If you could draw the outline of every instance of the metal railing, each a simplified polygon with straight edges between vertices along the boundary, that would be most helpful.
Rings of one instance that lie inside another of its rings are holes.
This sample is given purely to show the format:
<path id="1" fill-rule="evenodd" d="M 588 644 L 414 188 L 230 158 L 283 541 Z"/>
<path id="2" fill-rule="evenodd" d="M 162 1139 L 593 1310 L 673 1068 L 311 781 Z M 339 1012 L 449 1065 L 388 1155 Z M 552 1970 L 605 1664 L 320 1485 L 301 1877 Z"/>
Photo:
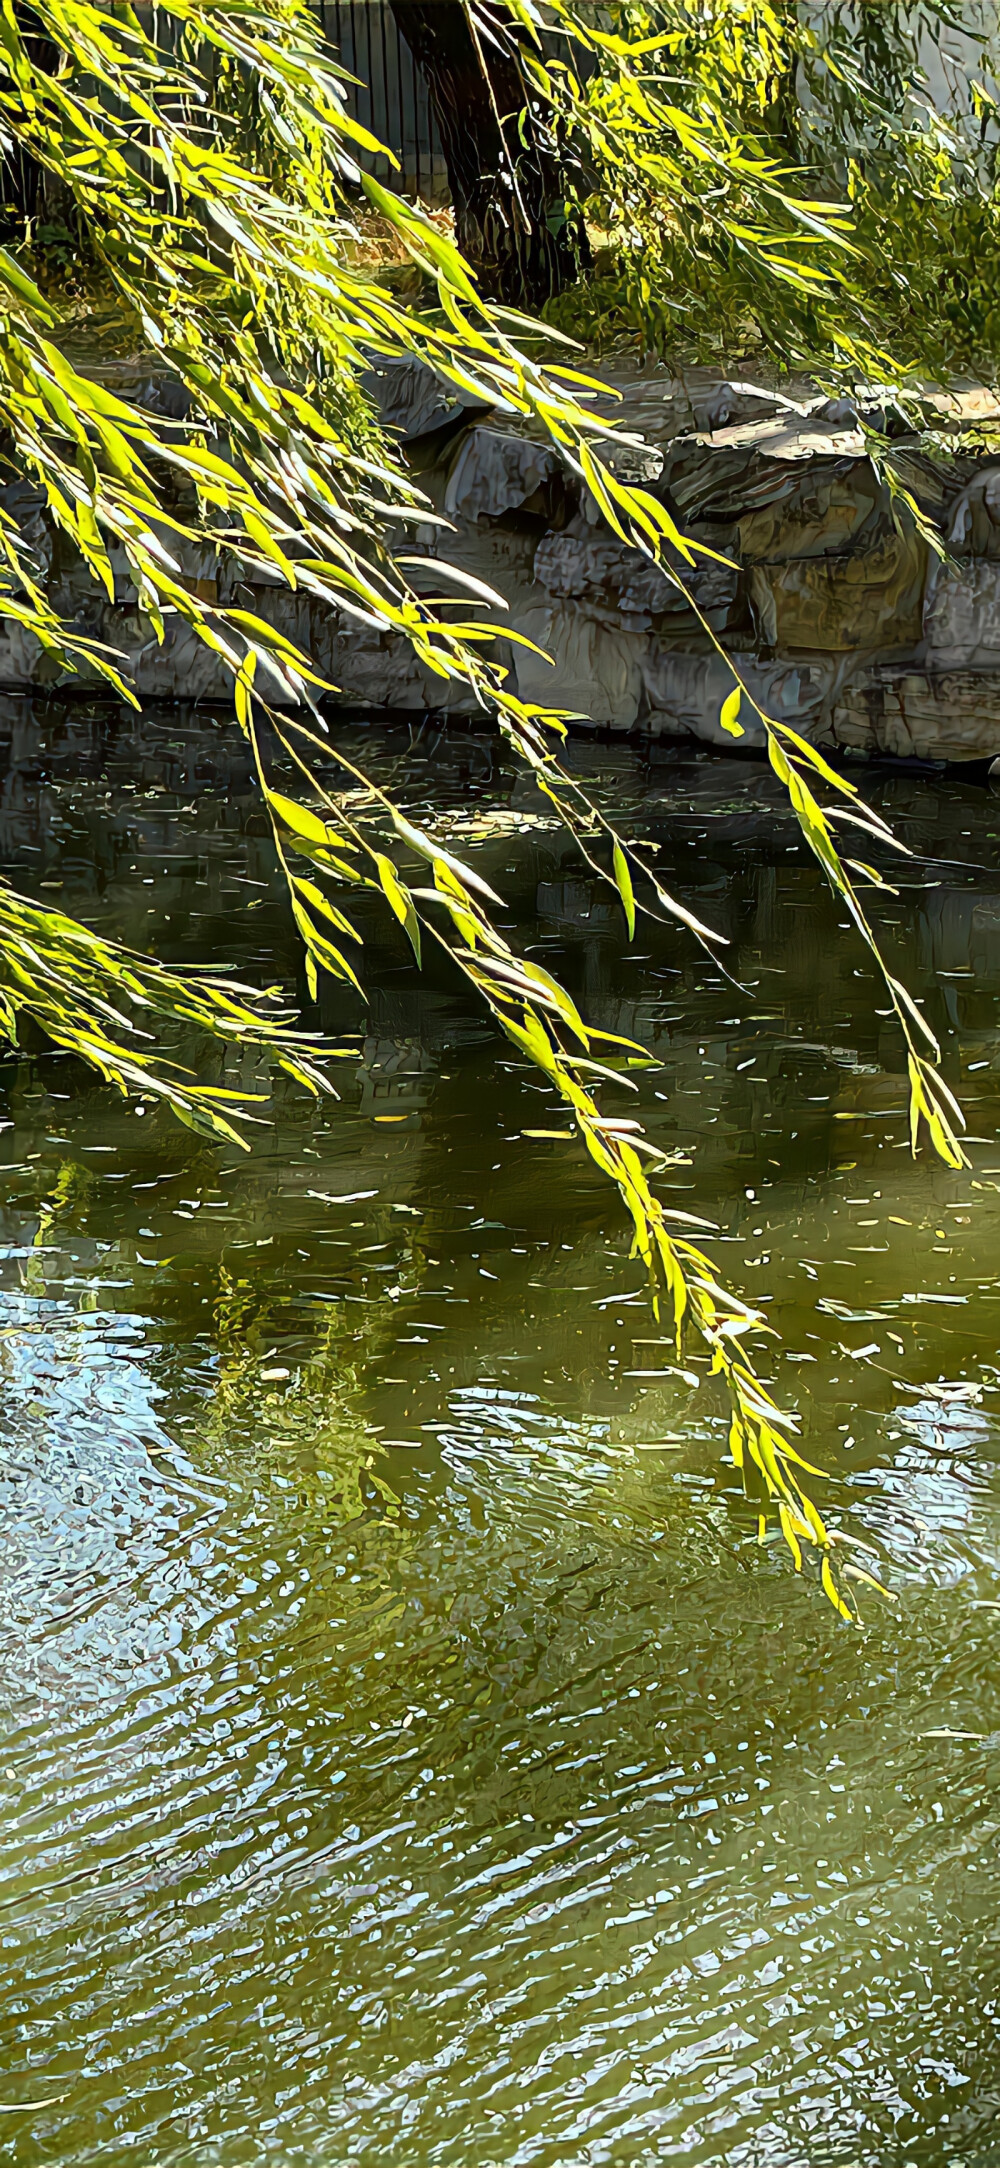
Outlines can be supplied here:
<path id="1" fill-rule="evenodd" d="M 344 66 L 359 81 L 349 89 L 349 102 L 353 115 L 399 159 L 399 171 L 386 159 L 361 153 L 358 160 L 379 180 L 405 194 L 438 203 L 449 200 L 447 169 L 428 91 L 386 0 L 315 0 L 324 34 L 337 49 Z"/>

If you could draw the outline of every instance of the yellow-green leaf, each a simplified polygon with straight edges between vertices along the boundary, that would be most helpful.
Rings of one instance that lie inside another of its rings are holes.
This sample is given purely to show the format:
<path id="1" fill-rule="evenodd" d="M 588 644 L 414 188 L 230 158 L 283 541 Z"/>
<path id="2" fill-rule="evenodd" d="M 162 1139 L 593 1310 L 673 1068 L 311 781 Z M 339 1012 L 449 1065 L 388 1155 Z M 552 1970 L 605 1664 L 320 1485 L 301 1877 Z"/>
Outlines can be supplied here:
<path id="1" fill-rule="evenodd" d="M 410 941 L 418 968 L 422 967 L 420 925 L 410 891 L 400 880 L 392 862 L 384 853 L 376 853 L 376 862 L 383 890 L 395 915 L 404 928 Z"/>
<path id="2" fill-rule="evenodd" d="M 625 913 L 629 940 L 634 940 L 636 921 L 634 893 L 628 861 L 617 838 L 614 844 L 614 875 Z"/>
<path id="3" fill-rule="evenodd" d="M 745 732 L 738 720 L 741 702 L 741 689 L 737 687 L 732 690 L 723 703 L 720 713 L 720 725 L 723 730 L 734 737 L 741 737 Z"/>
<path id="4" fill-rule="evenodd" d="M 326 825 L 316 814 L 281 793 L 274 791 L 268 787 L 265 792 L 269 804 L 285 828 L 308 845 L 316 844 L 326 845 L 330 839 Z"/>

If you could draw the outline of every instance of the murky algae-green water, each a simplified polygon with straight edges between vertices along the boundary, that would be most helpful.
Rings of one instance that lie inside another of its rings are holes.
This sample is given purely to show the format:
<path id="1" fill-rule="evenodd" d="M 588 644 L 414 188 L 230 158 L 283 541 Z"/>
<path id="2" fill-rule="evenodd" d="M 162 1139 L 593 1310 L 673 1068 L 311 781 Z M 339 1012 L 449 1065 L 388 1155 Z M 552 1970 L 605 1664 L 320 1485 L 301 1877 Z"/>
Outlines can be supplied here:
<path id="1" fill-rule="evenodd" d="M 820 1495 L 856 1566 L 887 1576 L 894 1603 L 861 1589 L 864 1628 L 848 1631 L 776 1542 L 762 1548 L 725 1456 L 725 1410 L 694 1349 L 682 1367 L 649 1318 L 616 1203 L 574 1145 L 521 1135 L 554 1124 L 548 1098 L 442 971 L 422 991 L 397 934 L 372 907 L 370 1012 L 324 995 L 327 1029 L 361 1032 L 336 1103 L 317 1108 L 284 1085 L 249 1157 L 204 1144 L 151 1109 L 139 1120 L 62 1059 L 16 1060 L 1 1071 L 2 1241 L 0 2139 L 13 2168 L 285 2168 L 652 2168 L 835 2168 L 1000 2163 L 1000 914 L 1000 803 L 977 781 L 875 775 L 871 793 L 918 854 L 881 910 L 892 953 L 927 1000 L 970 1115 L 971 1179 L 908 1158 L 901 1053 L 876 985 L 756 764 L 574 747 L 690 903 L 728 934 L 729 983 L 679 936 L 641 933 L 635 945 L 492 742 L 422 735 L 409 757 L 409 799 L 505 890 L 518 936 L 565 974 L 597 1024 L 641 1037 L 662 1065 L 640 1077 L 642 1108 L 660 1142 L 689 1154 L 666 1178 L 673 1203 L 719 1221 L 718 1264 L 778 1326 L 772 1376 L 830 1477 Z M 45 757 L 15 728 L 0 810 L 0 859 L 21 885 L 144 947 L 292 979 L 299 967 L 267 844 L 231 732 L 152 719 L 131 736 L 79 709 L 51 721 Z M 351 741 L 398 782 L 406 740 L 392 731 Z"/>

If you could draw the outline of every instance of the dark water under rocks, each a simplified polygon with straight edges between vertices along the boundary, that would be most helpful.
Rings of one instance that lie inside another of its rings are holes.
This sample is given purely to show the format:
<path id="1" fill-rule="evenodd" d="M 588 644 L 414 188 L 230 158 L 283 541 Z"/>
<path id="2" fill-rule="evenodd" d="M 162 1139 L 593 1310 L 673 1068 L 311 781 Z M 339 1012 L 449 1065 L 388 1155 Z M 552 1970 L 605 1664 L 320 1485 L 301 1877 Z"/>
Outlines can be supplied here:
<path id="1" fill-rule="evenodd" d="M 571 751 L 694 907 L 728 933 L 736 991 L 679 937 L 624 930 L 492 741 L 422 734 L 408 755 L 408 800 L 508 894 L 519 937 L 566 976 L 596 1023 L 642 1038 L 663 1065 L 641 1077 L 642 1107 L 661 1142 L 691 1150 L 668 1179 L 674 1203 L 720 1221 L 719 1268 L 767 1308 L 782 1337 L 772 1373 L 831 1478 L 821 1496 L 834 1521 L 873 1550 L 897 1600 L 865 1595 L 863 1631 L 847 1631 L 776 1543 L 763 1549 L 725 1459 L 725 1413 L 698 1359 L 684 1380 L 648 1318 L 616 1203 L 573 1145 L 521 1137 L 552 1120 L 546 1099 L 442 972 L 422 990 L 395 929 L 371 912 L 371 1012 L 325 997 L 327 1027 L 363 1033 L 334 1105 L 283 1088 L 249 1158 L 207 1145 L 152 1111 L 140 1120 L 58 1058 L 0 1067 L 2 1268 L 0 2142 L 13 2168 L 257 2168 L 598 2168 L 1000 2164 L 1000 802 L 976 781 L 875 774 L 870 793 L 922 858 L 881 910 L 893 952 L 941 1030 L 974 1136 L 972 1180 L 909 1160 L 900 1051 L 876 984 L 756 763 L 581 745 Z M 45 755 L 15 721 L 0 802 L 0 860 L 17 883 L 144 947 L 292 979 L 300 967 L 235 736 L 169 716 L 131 733 L 80 708 L 48 717 Z M 399 779 L 405 731 L 354 735 L 363 757 Z"/>

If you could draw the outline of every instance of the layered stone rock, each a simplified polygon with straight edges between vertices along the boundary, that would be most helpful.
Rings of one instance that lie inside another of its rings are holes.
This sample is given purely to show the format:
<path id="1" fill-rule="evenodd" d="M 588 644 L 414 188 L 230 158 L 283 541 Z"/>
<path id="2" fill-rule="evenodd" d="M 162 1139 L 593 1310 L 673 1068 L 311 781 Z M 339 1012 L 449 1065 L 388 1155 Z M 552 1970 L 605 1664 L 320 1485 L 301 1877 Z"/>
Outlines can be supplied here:
<path id="1" fill-rule="evenodd" d="M 797 396 L 695 372 L 683 382 L 658 369 L 606 378 L 595 408 L 623 433 L 607 447 L 613 470 L 656 496 L 693 546 L 693 566 L 674 551 L 657 564 L 613 535 L 585 483 L 546 438 L 487 410 L 412 362 L 373 369 L 369 385 L 428 502 L 412 537 L 417 591 L 440 592 L 440 556 L 498 595 L 499 651 L 522 698 L 559 710 L 594 728 L 728 743 L 718 717 L 737 670 L 755 702 L 816 740 L 854 754 L 925 760 L 982 760 L 1000 755 L 1000 456 L 969 454 L 957 435 L 965 425 L 996 426 L 1000 404 L 983 390 L 929 399 L 938 445 L 952 433 L 952 453 L 926 455 L 917 436 L 893 438 L 891 476 L 869 457 L 862 413 L 851 401 L 822 399 L 806 384 Z M 467 691 L 422 669 L 405 639 L 322 606 L 261 573 L 171 535 L 185 584 L 205 600 L 248 607 L 308 651 L 341 702 L 360 707 L 460 712 L 472 706 Z M 181 619 L 169 619 L 163 642 L 139 607 L 124 556 L 112 554 L 116 593 L 111 603 L 51 527 L 39 493 L 21 484 L 4 498 L 54 604 L 76 629 L 119 650 L 142 699 L 220 700 L 230 691 L 223 668 Z M 59 667 L 18 627 L 0 633 L 0 688 L 14 692 L 59 681 Z M 170 384 L 152 379 L 124 387 L 172 413 Z M 763 737 L 744 702 L 745 743 Z M 932 527 L 945 538 L 943 558 L 926 539 Z M 883 437 L 891 418 L 871 411 Z"/>

